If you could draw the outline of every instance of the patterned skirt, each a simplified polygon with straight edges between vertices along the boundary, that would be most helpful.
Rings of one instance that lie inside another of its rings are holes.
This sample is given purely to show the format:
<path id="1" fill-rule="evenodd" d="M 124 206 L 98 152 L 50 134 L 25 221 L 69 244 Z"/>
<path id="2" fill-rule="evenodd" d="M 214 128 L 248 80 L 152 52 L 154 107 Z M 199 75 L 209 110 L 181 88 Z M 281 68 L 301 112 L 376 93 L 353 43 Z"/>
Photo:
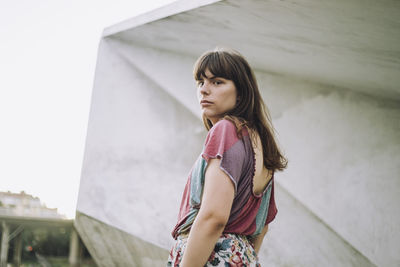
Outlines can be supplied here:
<path id="1" fill-rule="evenodd" d="M 218 240 L 205 266 L 242 267 L 260 267 L 257 255 L 250 241 L 244 235 L 232 234 L 222 234 Z M 168 258 L 167 267 L 179 267 L 181 261 L 186 247 L 188 235 L 186 234 L 179 235 L 175 244 L 171 250 Z"/>

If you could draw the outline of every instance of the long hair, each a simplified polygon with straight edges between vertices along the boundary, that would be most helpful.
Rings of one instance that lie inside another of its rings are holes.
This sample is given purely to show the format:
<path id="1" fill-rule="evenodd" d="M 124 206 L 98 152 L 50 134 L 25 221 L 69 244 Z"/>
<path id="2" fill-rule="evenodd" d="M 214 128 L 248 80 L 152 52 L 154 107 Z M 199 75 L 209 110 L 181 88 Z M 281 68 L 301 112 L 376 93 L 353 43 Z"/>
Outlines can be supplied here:
<path id="1" fill-rule="evenodd" d="M 259 91 L 255 76 L 250 66 L 244 57 L 238 52 L 232 49 L 218 47 L 213 50 L 205 52 L 197 60 L 194 66 L 193 74 L 196 81 L 202 80 L 202 76 L 206 77 L 205 73 L 207 69 L 215 76 L 227 79 L 233 81 L 237 90 L 238 101 L 235 107 L 224 115 L 224 119 L 228 119 L 234 123 L 239 135 L 243 126 L 256 130 L 260 137 L 263 151 L 263 163 L 266 168 L 273 171 L 277 170 L 281 171 L 287 167 L 287 160 L 282 154 L 275 140 L 275 135 L 270 116 Z M 212 123 L 203 113 L 203 123 L 208 131 L 212 126 Z"/>

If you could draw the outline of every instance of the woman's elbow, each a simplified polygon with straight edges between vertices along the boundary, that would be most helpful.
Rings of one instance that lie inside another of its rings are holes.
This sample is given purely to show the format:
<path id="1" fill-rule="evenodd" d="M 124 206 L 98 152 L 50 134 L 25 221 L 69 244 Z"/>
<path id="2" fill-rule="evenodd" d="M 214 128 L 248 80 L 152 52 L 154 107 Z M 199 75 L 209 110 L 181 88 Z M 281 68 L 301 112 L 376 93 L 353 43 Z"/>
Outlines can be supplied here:
<path id="1" fill-rule="evenodd" d="M 199 213 L 199 218 L 198 218 L 201 222 L 206 224 L 210 227 L 217 231 L 223 230 L 225 227 L 228 221 L 228 217 L 223 214 L 221 214 L 217 212 L 202 212 L 204 213 Z"/>

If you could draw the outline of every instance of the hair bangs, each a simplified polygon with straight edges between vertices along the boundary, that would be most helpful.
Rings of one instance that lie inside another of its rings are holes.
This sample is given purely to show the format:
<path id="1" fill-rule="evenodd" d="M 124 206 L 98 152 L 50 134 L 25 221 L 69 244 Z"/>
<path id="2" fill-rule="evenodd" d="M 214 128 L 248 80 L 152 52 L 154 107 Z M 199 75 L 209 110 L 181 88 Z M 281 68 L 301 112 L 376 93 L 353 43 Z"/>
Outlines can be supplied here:
<path id="1" fill-rule="evenodd" d="M 211 72 L 214 76 L 224 78 L 229 80 L 233 80 L 234 76 L 234 72 L 232 68 L 232 64 L 229 63 L 228 54 L 221 51 L 213 51 L 205 54 L 198 59 L 195 65 L 193 73 L 194 74 L 194 78 L 197 82 L 203 78 L 201 77 L 206 77 L 205 73 L 207 69 Z"/>

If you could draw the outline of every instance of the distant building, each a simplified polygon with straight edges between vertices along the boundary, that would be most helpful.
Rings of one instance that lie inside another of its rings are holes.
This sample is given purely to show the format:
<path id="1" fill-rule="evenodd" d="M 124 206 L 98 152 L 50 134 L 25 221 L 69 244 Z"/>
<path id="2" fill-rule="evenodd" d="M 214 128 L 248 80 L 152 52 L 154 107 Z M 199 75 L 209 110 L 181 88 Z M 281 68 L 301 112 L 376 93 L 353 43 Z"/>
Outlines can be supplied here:
<path id="1" fill-rule="evenodd" d="M 7 192 L 0 192 L 0 216 L 17 216 L 32 217 L 51 218 L 55 218 L 66 219 L 65 215 L 59 214 L 57 208 L 48 208 L 42 203 L 38 197 L 35 197 L 22 191 L 19 193 L 13 193 L 9 191 Z"/>

